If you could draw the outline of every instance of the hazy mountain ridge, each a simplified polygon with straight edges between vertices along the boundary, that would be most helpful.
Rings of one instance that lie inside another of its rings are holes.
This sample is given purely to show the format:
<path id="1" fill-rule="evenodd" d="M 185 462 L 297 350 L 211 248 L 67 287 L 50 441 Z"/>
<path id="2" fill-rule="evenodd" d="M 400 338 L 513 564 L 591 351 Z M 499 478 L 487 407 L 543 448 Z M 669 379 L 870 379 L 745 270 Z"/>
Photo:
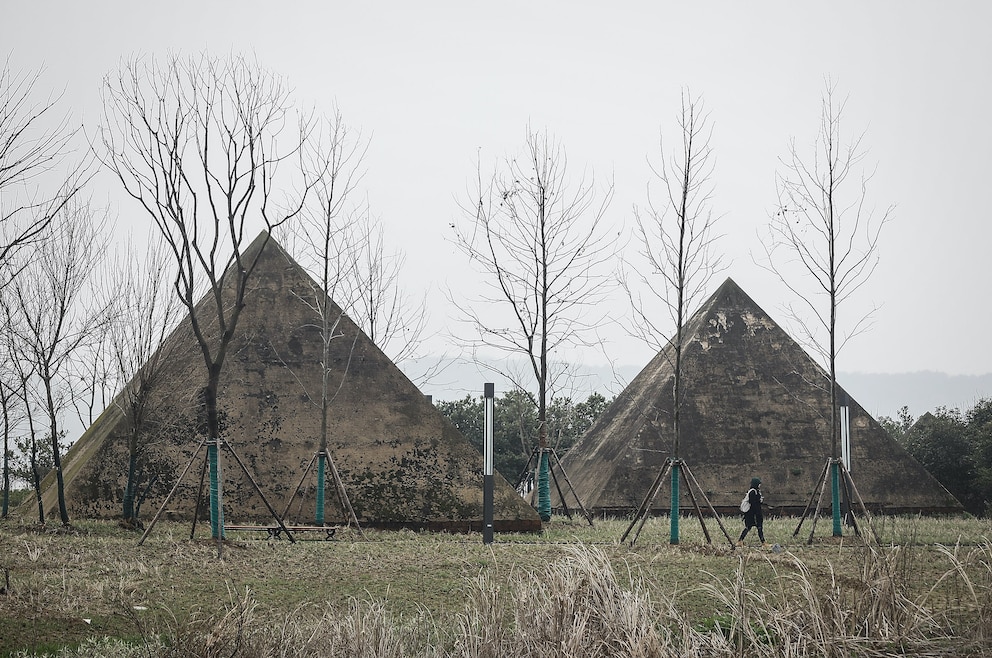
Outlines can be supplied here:
<path id="1" fill-rule="evenodd" d="M 956 375 L 933 371 L 919 371 L 903 373 L 838 373 L 838 383 L 853 396 L 856 401 L 876 419 L 882 416 L 895 417 L 901 407 L 906 406 L 914 418 L 940 407 L 957 408 L 965 412 L 981 399 L 992 397 L 992 373 L 977 375 Z M 438 400 L 452 400 L 481 395 L 484 382 L 495 382 L 497 396 L 513 387 L 508 379 L 493 374 L 491 370 L 470 362 L 453 359 L 425 359 L 401 363 L 402 368 L 415 382 L 434 364 L 440 364 L 439 372 L 425 384 L 418 382 L 422 391 Z M 562 393 L 576 399 L 583 399 L 593 392 L 598 392 L 608 397 L 618 394 L 643 366 L 624 365 L 615 367 L 579 365 L 574 368 L 578 374 L 569 388 Z"/>
<path id="2" fill-rule="evenodd" d="M 964 412 L 973 407 L 975 403 L 984 398 L 992 398 L 992 373 L 977 375 L 954 375 L 933 371 L 919 371 L 906 373 L 838 373 L 838 381 L 873 417 L 888 416 L 894 418 L 901 407 L 907 406 L 912 416 L 916 418 L 939 407 L 957 408 Z"/>

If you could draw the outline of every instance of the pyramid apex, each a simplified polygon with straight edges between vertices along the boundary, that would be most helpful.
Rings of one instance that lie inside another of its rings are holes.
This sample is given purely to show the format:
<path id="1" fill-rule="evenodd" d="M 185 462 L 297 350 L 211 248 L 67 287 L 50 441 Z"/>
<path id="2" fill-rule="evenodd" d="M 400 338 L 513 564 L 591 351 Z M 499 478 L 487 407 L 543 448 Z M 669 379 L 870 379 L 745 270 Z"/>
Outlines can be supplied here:
<path id="1" fill-rule="evenodd" d="M 261 250 L 270 242 L 276 243 L 275 239 L 268 231 L 263 229 L 252 241 L 244 252 L 245 254 L 257 252 Z"/>
<path id="2" fill-rule="evenodd" d="M 730 277 L 728 276 L 718 289 L 718 290 L 731 289 L 740 289 L 739 285 Z"/>
<path id="3" fill-rule="evenodd" d="M 717 309 L 723 307 L 738 308 L 747 307 L 763 315 L 767 315 L 731 277 L 727 277 L 721 285 L 711 294 L 705 300 L 685 322 L 685 329 L 691 334 L 698 333 L 701 329 L 701 323 L 705 323 L 708 316 Z"/>
<path id="4" fill-rule="evenodd" d="M 700 316 L 705 315 L 714 304 L 727 305 L 736 307 L 743 306 L 751 307 L 755 310 L 759 311 L 764 315 L 768 315 L 731 277 L 727 277 L 719 287 L 700 307 L 695 315 Z M 692 319 L 688 320 L 691 324 Z"/>

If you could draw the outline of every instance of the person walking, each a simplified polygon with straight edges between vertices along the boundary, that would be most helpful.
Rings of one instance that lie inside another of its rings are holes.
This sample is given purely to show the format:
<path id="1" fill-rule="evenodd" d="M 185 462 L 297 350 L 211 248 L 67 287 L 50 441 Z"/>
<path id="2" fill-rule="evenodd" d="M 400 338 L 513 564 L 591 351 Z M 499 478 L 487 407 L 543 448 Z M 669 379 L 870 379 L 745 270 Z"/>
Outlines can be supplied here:
<path id="1" fill-rule="evenodd" d="M 750 488 L 747 495 L 749 505 L 747 510 L 743 512 L 743 519 L 745 526 L 736 544 L 743 547 L 745 538 L 752 527 L 756 527 L 759 540 L 761 541 L 763 547 L 767 547 L 763 531 L 763 515 L 762 511 L 763 497 L 760 490 L 761 480 L 757 477 L 753 477 L 750 484 Z"/>

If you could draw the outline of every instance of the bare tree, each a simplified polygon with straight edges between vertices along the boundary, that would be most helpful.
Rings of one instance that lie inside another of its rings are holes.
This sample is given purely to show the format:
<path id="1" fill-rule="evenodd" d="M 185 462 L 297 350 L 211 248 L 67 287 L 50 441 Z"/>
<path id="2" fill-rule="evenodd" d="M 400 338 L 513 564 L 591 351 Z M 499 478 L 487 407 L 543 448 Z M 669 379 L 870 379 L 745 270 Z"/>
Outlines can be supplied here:
<path id="1" fill-rule="evenodd" d="M 72 143 L 80 128 L 70 124 L 67 116 L 55 117 L 60 96 L 53 95 L 41 99 L 37 87 L 42 72 L 12 72 L 9 57 L 0 70 L 0 287 L 7 286 L 15 273 L 10 259 L 18 250 L 41 238 L 53 219 L 82 188 L 90 174 L 85 164 L 68 164 Z"/>
<path id="2" fill-rule="evenodd" d="M 128 463 L 122 510 L 122 522 L 129 527 L 139 527 L 136 492 L 144 446 L 141 434 L 147 430 L 147 409 L 149 397 L 170 354 L 163 343 L 179 319 L 181 307 L 178 297 L 169 289 L 173 280 L 175 264 L 164 243 L 152 236 L 142 256 L 129 241 L 123 250 L 124 257 L 116 264 L 109 279 L 111 306 L 105 348 L 109 354 L 115 370 L 113 379 L 123 384 L 114 401 L 128 422 Z"/>
<path id="3" fill-rule="evenodd" d="M 20 356 L 29 362 L 40 392 L 54 463 L 60 520 L 65 525 L 70 524 L 65 498 L 61 458 L 64 430 L 61 425 L 62 413 L 73 404 L 73 392 L 70 380 L 73 362 L 80 348 L 91 335 L 96 321 L 103 313 L 88 307 L 90 278 L 103 254 L 106 242 L 102 231 L 103 225 L 89 205 L 76 200 L 58 213 L 48 239 L 34 243 L 35 254 L 29 255 L 27 264 L 12 283 L 10 296 L 11 314 L 19 316 L 17 340 Z"/>
<path id="4" fill-rule="evenodd" d="M 22 250 L 49 237 L 48 231 L 55 218 L 66 209 L 83 187 L 91 174 L 85 158 L 73 164 L 69 160 L 79 128 L 71 124 L 67 115 L 56 116 L 60 95 L 50 94 L 46 97 L 37 89 L 42 72 L 13 72 L 8 56 L 0 70 L 0 290 L 6 289 L 32 260 L 22 256 Z M 4 383 L 5 440 L 4 445 L 4 515 L 7 509 L 10 481 L 9 413 L 16 399 L 27 400 L 27 382 L 15 376 L 11 381 L 20 379 L 19 396 Z M 41 521 L 43 517 L 40 495 L 40 480 L 34 467 L 35 476 Z M 32 447 L 36 447 L 32 423 Z M 13 318 L 8 316 L 8 329 Z"/>
<path id="5" fill-rule="evenodd" d="M 317 284 L 308 298 L 302 300 L 314 313 L 322 340 L 319 447 L 315 456 L 317 460 L 317 475 L 315 525 L 322 526 L 325 522 L 325 476 L 329 469 L 344 515 L 362 531 L 328 447 L 328 422 L 331 404 L 344 383 L 350 360 L 339 373 L 332 368 L 331 352 L 332 342 L 338 340 L 350 341 L 352 350 L 359 335 L 346 336 L 342 329 L 342 323 L 347 309 L 357 302 L 358 291 L 353 284 L 363 246 L 364 237 L 358 229 L 360 223 L 357 215 L 349 206 L 353 192 L 364 174 L 362 163 L 368 145 L 359 134 L 353 135 L 343 121 L 340 112 L 336 112 L 322 123 L 320 130 L 305 147 L 305 166 L 315 182 L 310 195 L 299 216 L 299 221 L 293 228 L 296 239 L 303 244 L 303 256 L 311 269 L 317 273 Z"/>
<path id="6" fill-rule="evenodd" d="M 838 486 L 839 428 L 837 402 L 836 359 L 845 342 L 865 329 L 872 312 L 849 324 L 846 332 L 839 330 L 838 308 L 868 281 L 878 262 L 877 246 L 881 228 L 891 218 L 892 206 L 879 215 L 867 202 L 867 188 L 874 172 L 865 171 L 861 166 L 866 153 L 862 146 L 864 132 L 846 140 L 841 122 L 846 102 L 837 103 L 835 85 L 828 80 L 821 100 L 820 127 L 810 155 L 801 154 L 793 138 L 788 157 L 782 160 L 783 172 L 777 175 L 778 205 L 769 223 L 767 240 L 763 240 L 766 264 L 799 300 L 799 308 L 790 307 L 789 313 L 806 336 L 805 343 L 819 353 L 826 363 L 829 375 L 831 467 L 833 483 L 834 536 L 841 536 Z"/>
<path id="7" fill-rule="evenodd" d="M 312 128 L 309 116 L 293 116 L 287 83 L 242 57 L 219 59 L 204 55 L 186 59 L 174 55 L 161 65 L 154 59 L 133 59 L 103 82 L 104 122 L 100 132 L 104 148 L 104 161 L 126 191 L 145 211 L 164 238 L 178 267 L 174 287 L 187 312 L 204 362 L 206 383 L 202 390 L 211 478 L 211 526 L 220 554 L 224 532 L 220 447 L 230 447 L 220 435 L 217 395 L 222 370 L 241 315 L 252 276 L 272 230 L 299 214 L 312 181 L 299 177 L 305 170 L 292 166 Z M 265 229 L 253 257 L 245 257 L 254 227 Z M 280 184 L 287 191 L 294 181 L 298 189 L 294 201 L 275 199 Z M 196 304 L 201 293 L 208 293 L 211 304 L 198 310 Z M 256 489 L 277 521 L 282 524 L 260 490 Z M 289 167 L 286 183 L 279 173 Z"/>
<path id="8" fill-rule="evenodd" d="M 547 408 L 563 370 L 552 361 L 565 348 L 586 346 L 602 314 L 596 310 L 608 287 L 603 267 L 613 256 L 614 241 L 607 237 L 603 220 L 614 189 L 610 185 L 598 195 L 592 180 L 583 176 L 577 184 L 569 184 L 566 151 L 546 132 L 535 132 L 528 127 L 524 152 L 520 158 L 506 158 L 496 172 L 484 179 L 480 163 L 476 186 L 463 210 L 468 220 L 465 226 L 455 226 L 455 244 L 487 278 L 488 294 L 468 305 L 459 305 L 475 335 L 463 341 L 472 350 L 489 347 L 508 355 L 523 357 L 527 364 L 527 377 L 509 367 L 499 371 L 529 395 L 538 412 L 538 445 L 541 455 L 538 480 L 538 511 L 543 520 L 551 519 L 549 478 Z"/>
<path id="9" fill-rule="evenodd" d="M 36 375 L 37 368 L 25 337 L 24 315 L 17 303 L 11 286 L 0 294 L 4 323 L 4 357 L 7 364 L 5 386 L 8 391 L 6 413 L 19 411 L 20 419 L 26 426 L 24 433 L 14 437 L 14 450 L 5 445 L 10 454 L 5 462 L 6 474 L 22 479 L 30 485 L 34 493 L 39 524 L 45 524 L 44 505 L 42 495 L 42 480 L 52 468 L 51 446 L 38 436 L 44 428 L 40 418 L 43 406 Z M 7 431 L 11 431 L 17 424 L 18 419 L 8 419 Z M 15 257 L 31 259 L 19 251 Z"/>
<path id="10" fill-rule="evenodd" d="M 316 524 L 324 525 L 324 506 L 325 472 L 329 470 L 345 515 L 358 527 L 358 523 L 328 447 L 328 421 L 332 403 L 347 377 L 350 361 L 337 371 L 332 368 L 331 347 L 334 341 L 350 342 L 352 350 L 359 333 L 347 336 L 341 327 L 346 314 L 369 339 L 397 363 L 415 354 L 424 328 L 425 307 L 411 308 L 398 285 L 402 254 L 386 254 L 381 224 L 371 214 L 367 201 L 355 200 L 354 196 L 364 174 L 364 159 L 369 143 L 344 123 L 338 110 L 322 123 L 321 131 L 305 146 L 306 165 L 316 183 L 298 222 L 292 229 L 294 247 L 315 277 L 317 285 L 304 302 L 313 312 L 322 336 L 321 424 L 317 462 Z"/>
<path id="11" fill-rule="evenodd" d="M 6 381 L 6 373 L 0 373 L 0 411 L 2 411 L 3 437 L 2 494 L 2 503 L 0 503 L 0 518 L 7 518 L 8 514 L 11 480 L 11 462 L 14 453 L 11 447 L 11 438 L 15 424 L 14 415 L 15 411 L 16 389 Z"/>
<path id="12" fill-rule="evenodd" d="M 635 274 L 625 274 L 621 279 L 631 301 L 635 319 L 632 328 L 635 334 L 659 351 L 664 350 L 673 368 L 672 454 L 669 463 L 671 470 L 672 498 L 670 543 L 679 543 L 678 493 L 681 468 L 681 408 L 686 397 L 683 374 L 684 324 L 715 273 L 722 268 L 721 258 L 713 252 L 715 218 L 711 208 L 713 161 L 710 143 L 712 131 L 701 97 L 693 98 L 688 90 L 682 90 L 681 108 L 677 118 L 681 145 L 669 153 L 662 137 L 660 144 L 661 159 L 659 165 L 650 167 L 662 190 L 660 205 L 656 203 L 648 187 L 648 209 L 643 212 L 635 206 L 636 234 L 641 261 L 630 268 Z M 656 312 L 659 302 L 675 326 L 667 347 L 662 337 L 670 332 L 656 320 L 665 314 Z M 649 513 L 650 504 L 661 483 L 661 473 L 646 496 L 643 513 Z M 634 518 L 631 525 L 644 519 Z"/>

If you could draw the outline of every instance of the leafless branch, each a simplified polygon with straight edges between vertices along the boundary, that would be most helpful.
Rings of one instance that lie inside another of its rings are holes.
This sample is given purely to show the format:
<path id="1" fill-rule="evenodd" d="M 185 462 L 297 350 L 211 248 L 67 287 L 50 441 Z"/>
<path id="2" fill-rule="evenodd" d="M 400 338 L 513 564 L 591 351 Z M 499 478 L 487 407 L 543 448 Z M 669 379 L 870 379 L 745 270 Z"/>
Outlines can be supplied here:
<path id="1" fill-rule="evenodd" d="M 530 396 L 538 410 L 538 446 L 547 447 L 546 408 L 564 370 L 554 365 L 555 356 L 563 349 L 586 346 L 605 314 L 602 303 L 609 290 L 608 265 L 615 252 L 616 239 L 610 236 L 605 217 L 613 192 L 612 183 L 598 191 L 593 177 L 582 175 L 575 184 L 569 180 L 568 159 L 562 146 L 546 132 L 537 132 L 528 127 L 523 154 L 505 158 L 490 176 L 483 176 L 481 164 L 477 166 L 476 185 L 461 208 L 467 222 L 454 225 L 454 244 L 485 277 L 485 292 L 471 303 L 455 302 L 471 334 L 458 339 L 471 353 L 487 348 L 526 360 L 529 375 L 506 368 L 499 371 Z"/>
<path id="2" fill-rule="evenodd" d="M 7 286 L 17 273 L 12 260 L 17 251 L 40 239 L 53 220 L 79 192 L 93 174 L 85 156 L 78 162 L 70 163 L 74 141 L 81 128 L 71 125 L 68 116 L 55 117 L 61 95 L 50 94 L 40 98 L 38 87 L 42 71 L 20 73 L 11 71 L 9 56 L 0 69 L 0 287 Z"/>
<path id="3" fill-rule="evenodd" d="M 836 357 L 846 342 L 866 329 L 870 324 L 873 310 L 849 323 L 840 324 L 838 309 L 868 282 L 878 263 L 878 242 L 882 227 L 892 218 L 892 206 L 880 214 L 867 205 L 867 188 L 874 172 L 866 172 L 861 165 L 867 153 L 862 146 L 864 132 L 848 139 L 842 130 L 842 116 L 847 101 L 836 101 L 836 85 L 827 79 L 821 103 L 820 126 L 810 155 L 801 154 L 795 140 L 791 140 L 789 156 L 782 160 L 783 171 L 777 175 L 778 201 L 763 241 L 765 259 L 757 263 L 775 274 L 796 297 L 801 309 L 790 305 L 787 310 L 807 347 L 821 356 L 829 371 L 832 412 L 835 417 L 836 396 Z M 838 455 L 836 418 L 831 417 L 833 454 Z M 861 183 L 853 194 L 846 193 L 855 178 Z"/>
<path id="4" fill-rule="evenodd" d="M 635 319 L 628 327 L 630 333 L 660 352 L 687 319 L 686 314 L 701 302 L 714 275 L 724 269 L 723 257 L 714 252 L 714 245 L 721 235 L 714 233 L 716 220 L 710 205 L 713 190 L 712 179 L 714 164 L 711 145 L 712 129 L 702 99 L 684 90 L 677 124 L 681 145 L 668 154 L 662 137 L 659 146 L 662 157 L 658 165 L 651 165 L 652 174 L 662 187 L 663 205 L 656 202 L 649 182 L 647 211 L 634 206 L 639 261 L 626 264 L 620 281 L 629 295 Z M 672 326 L 666 327 L 657 320 L 664 316 L 656 310 L 659 305 L 666 310 Z"/>

